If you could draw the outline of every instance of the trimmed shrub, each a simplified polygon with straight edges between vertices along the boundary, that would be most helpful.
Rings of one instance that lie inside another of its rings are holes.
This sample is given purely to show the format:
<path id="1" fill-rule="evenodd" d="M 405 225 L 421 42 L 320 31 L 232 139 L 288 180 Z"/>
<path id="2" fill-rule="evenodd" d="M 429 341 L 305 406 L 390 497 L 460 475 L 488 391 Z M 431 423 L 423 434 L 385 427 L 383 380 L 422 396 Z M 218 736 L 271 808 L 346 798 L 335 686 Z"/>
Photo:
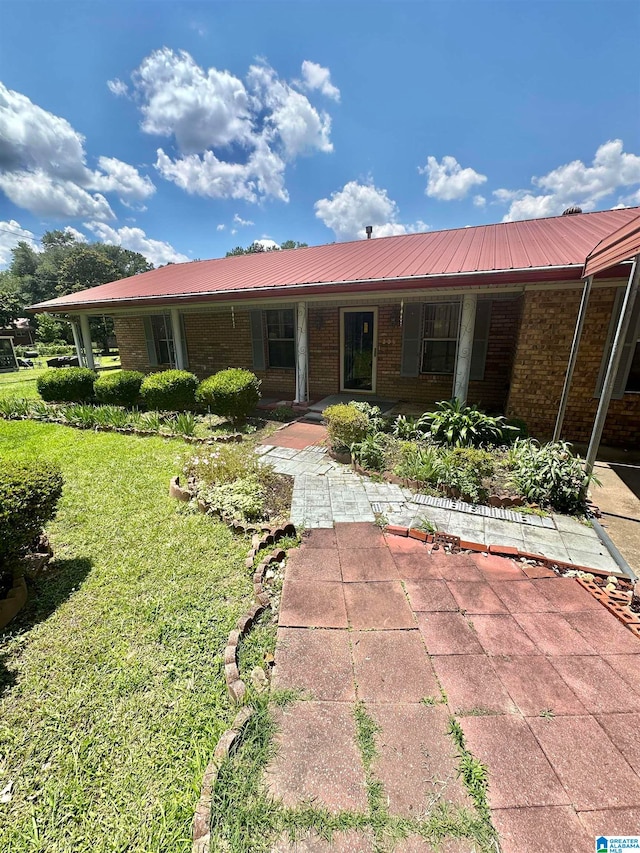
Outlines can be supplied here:
<path id="1" fill-rule="evenodd" d="M 243 423 L 256 407 L 260 398 L 260 380 L 250 371 L 237 368 L 230 368 L 221 371 L 203 381 L 198 389 L 197 400 L 204 405 L 208 406 L 214 414 L 228 418 L 235 424 Z"/>
<path id="2" fill-rule="evenodd" d="M 148 375 L 144 379 L 140 388 L 140 395 L 148 408 L 164 411 L 182 411 L 194 408 L 196 391 L 198 387 L 198 381 L 195 375 L 187 371 L 175 370 L 169 370 Z"/>
<path id="3" fill-rule="evenodd" d="M 133 407 L 137 402 L 140 395 L 140 390 L 144 375 L 138 371 L 123 370 L 118 372 L 101 374 L 94 382 L 94 392 L 97 399 L 103 403 L 128 407 Z"/>
<path id="4" fill-rule="evenodd" d="M 369 419 L 367 415 L 351 404 L 338 404 L 325 408 L 323 415 L 326 423 L 332 449 L 337 452 L 349 451 L 352 445 L 363 441 L 369 431 Z"/>
<path id="5" fill-rule="evenodd" d="M 51 368 L 39 376 L 36 381 L 37 389 L 43 399 L 48 402 L 83 402 L 89 400 L 93 397 L 93 388 L 97 375 L 94 371 L 87 368 L 75 367 L 63 368 Z"/>
<path id="6" fill-rule="evenodd" d="M 11 558 L 16 556 L 40 534 L 44 524 L 54 517 L 63 486 L 63 479 L 60 471 L 56 466 L 42 461 L 33 460 L 26 462 L 0 462 L 0 569 Z"/>

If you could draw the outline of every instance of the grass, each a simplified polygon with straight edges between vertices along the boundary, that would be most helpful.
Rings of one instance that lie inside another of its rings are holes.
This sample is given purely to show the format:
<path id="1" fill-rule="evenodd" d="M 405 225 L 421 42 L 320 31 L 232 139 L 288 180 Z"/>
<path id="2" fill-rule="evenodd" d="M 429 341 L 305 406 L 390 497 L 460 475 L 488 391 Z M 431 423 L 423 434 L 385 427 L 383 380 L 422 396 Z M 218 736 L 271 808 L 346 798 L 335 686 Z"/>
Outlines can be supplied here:
<path id="1" fill-rule="evenodd" d="M 57 519 L 48 527 L 56 555 L 47 574 L 31 584 L 29 606 L 0 639 L 0 790 L 13 779 L 12 800 L 0 806 L 0 850 L 16 853 L 85 853 L 185 853 L 191 849 L 190 826 L 202 776 L 218 738 L 234 717 L 224 687 L 222 654 L 228 632 L 251 600 L 250 578 L 243 565 L 248 544 L 208 517 L 184 512 L 167 496 L 169 477 L 180 469 L 186 449 L 161 439 L 75 431 L 61 426 L 28 422 L 0 422 L 0 461 L 42 455 L 62 465 L 65 487 Z M 256 634 L 255 660 L 260 656 L 260 637 Z"/>

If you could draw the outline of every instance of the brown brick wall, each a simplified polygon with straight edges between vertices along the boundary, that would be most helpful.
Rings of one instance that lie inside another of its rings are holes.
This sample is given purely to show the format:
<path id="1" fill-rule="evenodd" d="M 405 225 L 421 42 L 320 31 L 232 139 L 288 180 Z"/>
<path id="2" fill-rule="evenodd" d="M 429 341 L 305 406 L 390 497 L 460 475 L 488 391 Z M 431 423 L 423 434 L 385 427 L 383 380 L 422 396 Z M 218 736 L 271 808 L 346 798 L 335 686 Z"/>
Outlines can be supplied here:
<path id="1" fill-rule="evenodd" d="M 189 369 L 201 379 L 227 367 L 241 367 L 253 370 L 249 311 L 245 309 L 235 309 L 232 317 L 231 308 L 210 313 L 184 314 L 183 318 L 189 365 Z M 123 367 L 147 372 L 156 369 L 149 366 L 143 321 L 140 317 L 115 318 L 115 329 Z M 295 392 L 295 370 L 271 369 L 255 372 L 262 381 L 261 390 L 264 396 L 275 396 L 285 399 L 293 399 Z"/>
<path id="2" fill-rule="evenodd" d="M 523 418 L 533 435 L 547 439 L 553 432 L 581 296 L 581 289 L 561 291 L 529 291 L 524 296 L 522 322 L 515 355 L 508 413 Z M 564 423 L 563 437 L 576 442 L 588 441 L 598 405 L 594 393 L 606 341 L 616 288 L 593 289 L 590 299 Z M 619 400 L 612 399 L 602 438 L 603 445 L 637 447 L 640 431 L 640 395 L 626 394 Z"/>

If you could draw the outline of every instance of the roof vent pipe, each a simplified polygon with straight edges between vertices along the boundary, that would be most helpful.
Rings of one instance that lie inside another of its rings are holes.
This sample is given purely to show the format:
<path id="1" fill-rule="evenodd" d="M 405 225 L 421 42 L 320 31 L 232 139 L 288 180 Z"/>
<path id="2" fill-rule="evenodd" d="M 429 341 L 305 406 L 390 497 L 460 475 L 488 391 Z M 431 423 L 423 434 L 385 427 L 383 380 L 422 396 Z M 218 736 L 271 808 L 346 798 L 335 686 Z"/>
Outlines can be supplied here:
<path id="1" fill-rule="evenodd" d="M 366 225 L 365 230 L 367 235 L 367 239 L 371 239 L 372 235 L 373 227 L 372 225 Z"/>
<path id="2" fill-rule="evenodd" d="M 576 205 L 569 207 L 563 211 L 562 216 L 574 215 L 583 213 L 582 208 Z"/>

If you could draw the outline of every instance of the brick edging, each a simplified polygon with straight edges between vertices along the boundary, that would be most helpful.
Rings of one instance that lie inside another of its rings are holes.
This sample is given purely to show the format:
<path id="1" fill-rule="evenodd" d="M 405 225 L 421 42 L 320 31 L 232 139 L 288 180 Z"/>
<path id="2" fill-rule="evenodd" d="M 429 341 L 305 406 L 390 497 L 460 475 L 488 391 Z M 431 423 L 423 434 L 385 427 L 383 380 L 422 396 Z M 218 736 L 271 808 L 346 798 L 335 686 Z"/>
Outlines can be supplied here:
<path id="1" fill-rule="evenodd" d="M 253 571 L 253 589 L 255 604 L 236 621 L 236 626 L 229 634 L 224 652 L 224 668 L 227 691 L 233 704 L 240 705 L 246 696 L 246 685 L 240 675 L 237 655 L 239 642 L 251 629 L 262 613 L 273 605 L 263 582 L 267 567 L 285 558 L 287 552 L 280 548 L 264 556 L 254 570 L 255 557 L 263 550 L 277 543 L 284 537 L 296 534 L 296 529 L 291 521 L 281 526 L 267 529 L 253 535 L 251 545 L 245 560 L 245 568 Z M 223 732 L 216 745 L 213 756 L 204 773 L 200 798 L 197 804 L 192 824 L 192 853 L 210 853 L 210 829 L 212 797 L 219 770 L 254 712 L 250 706 L 244 706 L 238 712 L 230 729 Z M 233 529 L 247 532 L 246 526 L 235 524 Z M 185 493 L 180 487 L 176 482 L 175 488 Z"/>

